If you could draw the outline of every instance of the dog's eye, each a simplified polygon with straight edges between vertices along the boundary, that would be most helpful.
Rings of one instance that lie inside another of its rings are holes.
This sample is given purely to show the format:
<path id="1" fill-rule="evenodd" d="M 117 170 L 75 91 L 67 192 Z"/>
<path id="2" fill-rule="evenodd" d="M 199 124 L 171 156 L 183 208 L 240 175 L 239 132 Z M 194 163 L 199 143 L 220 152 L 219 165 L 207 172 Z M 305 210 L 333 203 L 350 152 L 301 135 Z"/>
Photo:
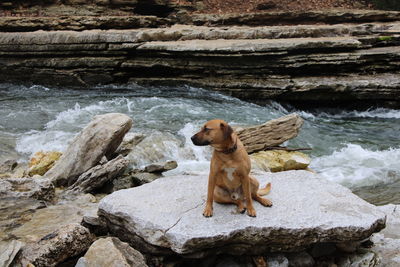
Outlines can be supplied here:
<path id="1" fill-rule="evenodd" d="M 212 129 L 208 128 L 204 128 L 205 133 L 206 132 L 208 132 Z"/>

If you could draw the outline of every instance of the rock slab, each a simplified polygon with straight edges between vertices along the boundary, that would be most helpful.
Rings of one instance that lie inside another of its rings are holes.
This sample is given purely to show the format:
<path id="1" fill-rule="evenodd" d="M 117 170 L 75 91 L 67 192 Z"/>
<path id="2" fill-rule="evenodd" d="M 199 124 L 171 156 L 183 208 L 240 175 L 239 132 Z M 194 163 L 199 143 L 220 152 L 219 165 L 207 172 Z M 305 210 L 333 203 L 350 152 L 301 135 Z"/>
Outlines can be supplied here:
<path id="1" fill-rule="evenodd" d="M 128 132 L 132 125 L 132 119 L 127 116 L 128 115 L 117 113 L 110 113 L 106 114 L 95 116 L 93 120 L 76 136 L 56 164 L 46 173 L 45 177 L 49 178 L 57 185 L 72 185 L 80 175 L 88 170 L 98 164 L 103 156 L 111 156 L 120 145 L 126 133 Z"/>
<path id="2" fill-rule="evenodd" d="M 313 243 L 324 242 L 338 243 L 361 240 L 384 228 L 386 218 L 384 213 L 355 195 L 348 189 L 342 186 L 325 180 L 316 175 L 306 171 L 289 171 L 285 172 L 255 175 L 263 186 L 270 181 L 273 189 L 268 197 L 275 205 L 271 208 L 266 208 L 255 202 L 258 217 L 252 218 L 244 214 L 237 214 L 233 205 L 214 204 L 214 217 L 204 218 L 202 214 L 206 197 L 207 185 L 207 174 L 200 176 L 185 176 L 167 177 L 139 187 L 117 191 L 100 201 L 98 215 L 106 221 L 111 232 L 135 247 L 133 240 L 144 240 L 146 244 L 135 248 L 154 252 L 183 254 L 188 257 L 202 257 L 205 253 L 256 254 L 278 251 L 301 251 Z"/>

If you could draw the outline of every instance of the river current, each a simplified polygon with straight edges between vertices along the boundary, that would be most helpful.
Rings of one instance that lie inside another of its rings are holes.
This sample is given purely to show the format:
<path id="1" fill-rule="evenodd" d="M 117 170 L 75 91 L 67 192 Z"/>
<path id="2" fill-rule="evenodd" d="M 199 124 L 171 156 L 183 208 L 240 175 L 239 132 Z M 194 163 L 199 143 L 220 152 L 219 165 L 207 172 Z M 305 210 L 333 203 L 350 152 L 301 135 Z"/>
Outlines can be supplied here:
<path id="1" fill-rule="evenodd" d="M 145 134 L 146 138 L 135 149 L 134 153 L 129 155 L 131 161 L 138 167 L 152 162 L 172 159 L 178 162 L 179 167 L 166 175 L 208 170 L 210 149 L 192 146 L 190 138 L 206 120 L 220 117 L 233 125 L 245 126 L 264 123 L 269 120 L 294 112 L 298 113 L 306 120 L 298 137 L 285 143 L 289 147 L 309 147 L 313 149 L 307 153 L 312 157 L 311 168 L 326 179 L 337 182 L 351 189 L 361 197 L 374 204 L 400 203 L 400 110 L 377 108 L 364 111 L 345 111 L 337 109 L 324 109 L 308 111 L 285 107 L 275 102 L 260 106 L 206 90 L 187 86 L 175 87 L 145 87 L 136 85 L 114 86 L 105 86 L 82 89 L 52 88 L 41 86 L 27 86 L 8 84 L 0 84 L 0 162 L 8 158 L 17 158 L 21 161 L 25 161 L 36 152 L 42 150 L 47 151 L 52 150 L 63 151 L 71 140 L 95 115 L 112 112 L 120 112 L 128 115 L 135 121 L 131 131 Z"/>

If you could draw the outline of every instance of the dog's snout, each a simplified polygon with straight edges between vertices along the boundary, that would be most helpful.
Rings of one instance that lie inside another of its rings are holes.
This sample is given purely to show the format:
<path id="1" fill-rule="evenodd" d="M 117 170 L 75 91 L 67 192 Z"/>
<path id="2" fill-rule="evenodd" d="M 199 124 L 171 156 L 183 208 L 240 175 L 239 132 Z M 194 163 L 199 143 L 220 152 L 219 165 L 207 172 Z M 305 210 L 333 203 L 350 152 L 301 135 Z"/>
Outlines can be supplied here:
<path id="1" fill-rule="evenodd" d="M 211 143 L 207 140 L 203 140 L 200 138 L 199 138 L 197 134 L 196 134 L 192 136 L 191 139 L 194 145 L 201 146 L 205 146 L 210 144 Z"/>

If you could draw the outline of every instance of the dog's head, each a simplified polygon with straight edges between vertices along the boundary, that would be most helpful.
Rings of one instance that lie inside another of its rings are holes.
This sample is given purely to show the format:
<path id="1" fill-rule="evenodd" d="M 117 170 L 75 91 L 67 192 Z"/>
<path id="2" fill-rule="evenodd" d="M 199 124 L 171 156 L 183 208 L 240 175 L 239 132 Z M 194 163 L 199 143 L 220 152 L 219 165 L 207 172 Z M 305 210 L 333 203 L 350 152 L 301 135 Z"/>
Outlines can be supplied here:
<path id="1" fill-rule="evenodd" d="M 233 130 L 225 121 L 216 119 L 206 122 L 199 132 L 192 136 L 191 139 L 194 145 L 200 146 L 213 145 L 222 144 L 226 142 L 231 139 L 231 137 Z"/>

